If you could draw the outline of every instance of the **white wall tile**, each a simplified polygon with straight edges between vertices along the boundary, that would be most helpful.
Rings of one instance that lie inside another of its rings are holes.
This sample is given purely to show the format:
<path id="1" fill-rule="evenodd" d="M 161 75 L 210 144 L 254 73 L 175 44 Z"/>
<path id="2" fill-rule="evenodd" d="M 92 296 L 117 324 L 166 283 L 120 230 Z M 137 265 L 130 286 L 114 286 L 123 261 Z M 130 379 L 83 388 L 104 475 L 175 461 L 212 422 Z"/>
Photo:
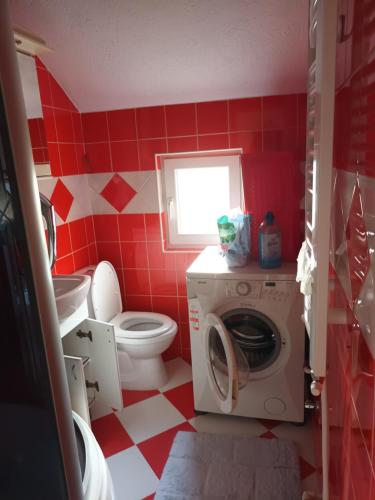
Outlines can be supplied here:
<path id="1" fill-rule="evenodd" d="M 137 192 L 141 191 L 144 185 L 148 180 L 149 178 L 153 173 L 153 171 L 136 171 L 132 172 L 121 172 L 117 173 Z"/>
<path id="2" fill-rule="evenodd" d="M 51 198 L 52 194 L 57 182 L 58 178 L 52 177 L 39 177 L 38 179 L 37 177 L 37 182 L 39 191 L 49 199 Z"/>
<path id="3" fill-rule="evenodd" d="M 148 177 L 140 188 L 135 197 L 128 204 L 123 211 L 123 213 L 159 213 L 159 204 L 157 187 L 156 176 L 155 171 L 150 171 Z"/>

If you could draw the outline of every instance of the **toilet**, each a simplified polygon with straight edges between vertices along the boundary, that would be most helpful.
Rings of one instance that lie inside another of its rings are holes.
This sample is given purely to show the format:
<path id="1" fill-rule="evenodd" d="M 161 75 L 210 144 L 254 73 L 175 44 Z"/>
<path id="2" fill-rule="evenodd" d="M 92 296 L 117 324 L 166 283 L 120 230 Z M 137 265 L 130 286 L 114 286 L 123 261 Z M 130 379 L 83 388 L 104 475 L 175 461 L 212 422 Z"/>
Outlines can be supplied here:
<path id="1" fill-rule="evenodd" d="M 118 356 L 121 382 L 123 389 L 142 390 L 158 389 L 167 383 L 167 374 L 161 354 L 170 346 L 177 333 L 177 324 L 169 316 L 152 312 L 141 312 L 123 311 L 120 289 L 116 271 L 110 262 L 102 261 L 94 268 L 84 270 L 92 276 L 89 303 L 89 310 L 92 317 L 100 321 L 111 323 L 114 327 Z"/>

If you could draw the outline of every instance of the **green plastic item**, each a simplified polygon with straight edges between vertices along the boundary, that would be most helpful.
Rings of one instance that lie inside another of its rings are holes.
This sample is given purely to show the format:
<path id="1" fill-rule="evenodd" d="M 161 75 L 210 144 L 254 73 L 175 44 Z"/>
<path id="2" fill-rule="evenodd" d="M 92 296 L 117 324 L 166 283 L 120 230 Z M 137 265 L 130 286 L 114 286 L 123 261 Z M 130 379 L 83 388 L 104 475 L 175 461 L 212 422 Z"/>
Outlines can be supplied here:
<path id="1" fill-rule="evenodd" d="M 243 214 L 240 210 L 235 210 L 228 215 L 224 215 L 218 218 L 217 222 L 221 251 L 222 254 L 225 258 L 229 267 L 238 267 L 246 265 L 250 255 L 250 238 L 251 214 Z"/>
<path id="2" fill-rule="evenodd" d="M 222 216 L 218 219 L 217 223 L 218 225 L 220 242 L 223 243 L 230 243 L 234 241 L 236 237 L 236 233 L 237 231 L 235 226 L 233 222 L 229 222 L 228 216 Z"/>

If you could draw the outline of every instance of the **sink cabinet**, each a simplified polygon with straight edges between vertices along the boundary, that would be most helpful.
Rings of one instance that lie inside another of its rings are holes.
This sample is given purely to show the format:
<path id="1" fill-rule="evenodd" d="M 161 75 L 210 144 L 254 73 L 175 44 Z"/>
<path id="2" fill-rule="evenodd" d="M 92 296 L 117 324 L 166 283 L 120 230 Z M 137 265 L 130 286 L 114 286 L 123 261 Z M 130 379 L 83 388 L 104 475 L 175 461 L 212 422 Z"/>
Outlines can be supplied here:
<path id="1" fill-rule="evenodd" d="M 113 325 L 92 319 L 87 318 L 65 335 L 62 339 L 66 370 L 72 408 L 76 412 L 90 425 L 89 407 L 94 402 L 98 402 L 110 408 L 119 409 L 123 406 L 116 345 Z"/>

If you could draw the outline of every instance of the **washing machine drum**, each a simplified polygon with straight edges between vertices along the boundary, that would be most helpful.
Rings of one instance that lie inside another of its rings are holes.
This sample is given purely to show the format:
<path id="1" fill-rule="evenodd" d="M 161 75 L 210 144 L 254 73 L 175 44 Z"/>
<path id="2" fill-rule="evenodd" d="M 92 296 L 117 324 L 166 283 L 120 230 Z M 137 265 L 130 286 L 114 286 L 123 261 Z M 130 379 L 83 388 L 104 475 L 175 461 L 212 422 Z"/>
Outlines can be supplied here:
<path id="1" fill-rule="evenodd" d="M 226 328 L 230 334 L 234 343 L 242 350 L 247 359 L 250 372 L 257 372 L 265 369 L 271 366 L 277 359 L 280 353 L 281 347 L 281 336 L 275 324 L 266 316 L 258 311 L 250 309 L 238 309 L 227 312 L 222 316 L 222 320 Z"/>

